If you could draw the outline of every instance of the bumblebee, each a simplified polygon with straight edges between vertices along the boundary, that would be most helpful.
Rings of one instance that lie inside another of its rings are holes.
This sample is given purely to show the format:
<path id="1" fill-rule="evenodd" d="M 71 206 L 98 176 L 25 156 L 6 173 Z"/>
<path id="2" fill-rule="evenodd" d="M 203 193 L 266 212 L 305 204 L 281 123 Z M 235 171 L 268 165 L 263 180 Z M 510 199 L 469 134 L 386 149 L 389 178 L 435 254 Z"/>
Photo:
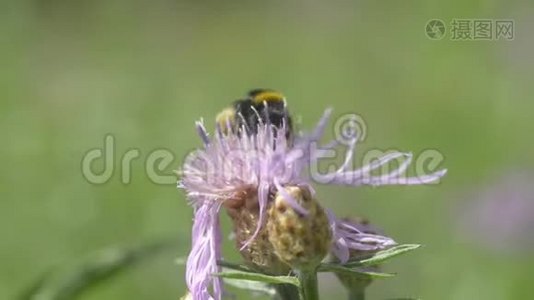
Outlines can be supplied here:
<path id="1" fill-rule="evenodd" d="M 292 120 L 287 109 L 286 99 L 282 93 L 269 89 L 254 89 L 249 91 L 245 98 L 236 100 L 231 106 L 225 109 L 216 116 L 216 123 L 224 134 L 233 133 L 242 134 L 243 129 L 249 135 L 257 134 L 258 125 L 263 124 L 270 124 L 278 128 L 285 127 L 288 140 L 293 135 Z"/>

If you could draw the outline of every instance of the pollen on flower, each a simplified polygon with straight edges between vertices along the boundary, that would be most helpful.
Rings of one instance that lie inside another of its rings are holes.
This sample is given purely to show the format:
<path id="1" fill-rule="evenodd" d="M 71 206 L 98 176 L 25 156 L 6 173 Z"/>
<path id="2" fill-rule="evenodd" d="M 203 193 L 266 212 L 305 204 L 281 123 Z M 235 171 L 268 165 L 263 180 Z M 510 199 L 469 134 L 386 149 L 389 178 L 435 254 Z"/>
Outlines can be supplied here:
<path id="1" fill-rule="evenodd" d="M 269 240 L 278 258 L 294 268 L 311 267 L 318 265 L 328 252 L 331 244 L 332 236 L 327 215 L 324 210 L 312 196 L 307 188 L 294 186 L 285 187 L 285 195 L 279 192 L 276 196 L 273 203 L 268 210 L 267 224 L 266 224 Z M 306 215 L 301 214 L 288 204 L 287 197 L 290 197 L 309 213 Z"/>

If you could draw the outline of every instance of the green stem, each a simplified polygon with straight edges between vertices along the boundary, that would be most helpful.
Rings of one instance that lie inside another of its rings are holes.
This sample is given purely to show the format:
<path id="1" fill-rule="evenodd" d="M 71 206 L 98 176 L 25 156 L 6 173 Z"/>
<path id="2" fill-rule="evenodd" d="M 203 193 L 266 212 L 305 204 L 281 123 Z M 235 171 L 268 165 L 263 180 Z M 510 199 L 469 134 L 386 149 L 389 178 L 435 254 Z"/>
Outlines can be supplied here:
<path id="1" fill-rule="evenodd" d="M 300 282 L 303 298 L 305 300 L 319 300 L 318 284 L 316 268 L 312 270 L 298 270 L 297 273 Z"/>
<path id="2" fill-rule="evenodd" d="M 296 286 L 288 284 L 276 284 L 274 286 L 277 292 L 277 295 L 276 299 L 279 300 L 292 300 L 299 299 L 300 292 L 298 288 Z"/>
<path id="3" fill-rule="evenodd" d="M 365 293 L 363 289 L 359 290 L 353 290 L 349 291 L 349 295 L 348 299 L 351 300 L 365 300 Z"/>

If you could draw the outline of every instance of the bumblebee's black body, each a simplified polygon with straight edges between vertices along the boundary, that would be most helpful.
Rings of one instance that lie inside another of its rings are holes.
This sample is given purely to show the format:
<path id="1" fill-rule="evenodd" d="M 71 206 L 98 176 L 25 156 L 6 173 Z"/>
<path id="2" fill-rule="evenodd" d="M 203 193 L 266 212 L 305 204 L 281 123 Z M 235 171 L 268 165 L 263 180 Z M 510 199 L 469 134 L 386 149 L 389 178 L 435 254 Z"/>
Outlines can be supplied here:
<path id="1" fill-rule="evenodd" d="M 287 110 L 285 98 L 282 94 L 276 91 L 267 89 L 255 89 L 250 91 L 244 99 L 236 100 L 231 108 L 225 110 L 217 116 L 217 123 L 222 127 L 227 127 L 227 123 L 231 125 L 233 131 L 240 135 L 244 129 L 249 135 L 257 134 L 258 124 L 270 124 L 278 128 L 286 127 L 286 137 L 289 138 L 292 136 L 292 120 Z"/>
<path id="2" fill-rule="evenodd" d="M 234 108 L 236 112 L 236 124 L 238 128 L 245 126 L 246 130 L 251 134 L 257 134 L 257 126 L 261 123 L 271 124 L 278 128 L 285 126 L 289 132 L 292 126 L 291 119 L 287 111 L 286 102 L 282 95 L 274 91 L 260 89 L 256 89 L 249 92 L 247 98 L 235 101 L 234 104 Z"/>

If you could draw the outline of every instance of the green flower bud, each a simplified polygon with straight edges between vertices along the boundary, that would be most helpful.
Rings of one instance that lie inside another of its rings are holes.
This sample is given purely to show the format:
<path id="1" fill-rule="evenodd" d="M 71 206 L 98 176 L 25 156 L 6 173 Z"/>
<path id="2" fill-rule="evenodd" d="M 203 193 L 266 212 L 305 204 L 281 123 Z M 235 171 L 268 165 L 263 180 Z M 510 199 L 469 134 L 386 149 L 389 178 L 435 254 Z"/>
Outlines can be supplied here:
<path id="1" fill-rule="evenodd" d="M 268 210 L 267 225 L 267 236 L 277 257 L 282 261 L 290 265 L 293 269 L 314 268 L 321 262 L 328 252 L 331 244 L 332 234 L 329 225 L 328 218 L 324 210 L 312 196 L 308 189 L 301 187 L 291 186 L 285 188 L 287 193 L 303 208 L 309 213 L 304 215 L 296 211 L 280 193 L 276 194 L 273 202 Z"/>

